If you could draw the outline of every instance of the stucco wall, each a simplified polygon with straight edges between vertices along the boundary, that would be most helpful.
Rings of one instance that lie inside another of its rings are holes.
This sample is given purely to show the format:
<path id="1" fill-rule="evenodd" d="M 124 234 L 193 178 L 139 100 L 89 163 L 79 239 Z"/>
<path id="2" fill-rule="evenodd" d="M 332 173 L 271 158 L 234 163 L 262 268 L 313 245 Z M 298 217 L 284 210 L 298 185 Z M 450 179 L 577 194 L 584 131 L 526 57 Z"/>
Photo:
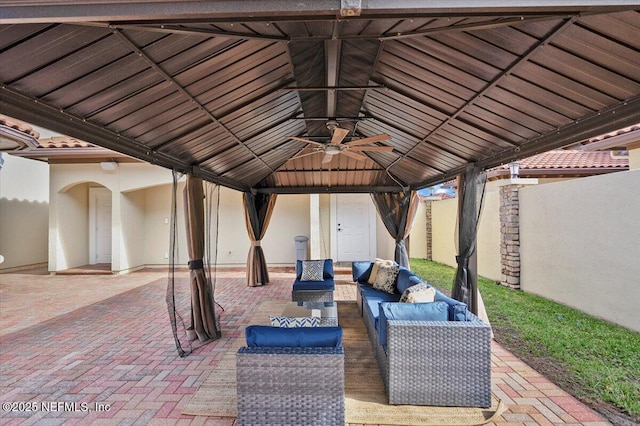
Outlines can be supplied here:
<path id="1" fill-rule="evenodd" d="M 456 247 L 455 234 L 458 201 L 455 199 L 446 199 L 448 200 L 434 201 L 432 205 L 432 240 L 433 260 L 451 266 L 455 266 Z"/>
<path id="2" fill-rule="evenodd" d="M 424 201 L 419 202 L 409 240 L 409 253 L 410 257 L 426 259 L 427 257 L 426 221 L 426 205 Z"/>
<path id="3" fill-rule="evenodd" d="M 640 221 L 637 216 L 640 211 L 640 170 L 635 170 L 524 188 L 520 192 L 521 254 L 522 263 L 521 280 L 522 289 L 579 309 L 595 316 L 602 317 L 640 332 L 640 315 L 637 310 L 640 303 Z"/>
<path id="4" fill-rule="evenodd" d="M 89 263 L 89 219 L 88 215 L 89 197 L 89 183 L 79 183 L 68 188 L 64 191 L 56 194 L 51 194 L 50 218 L 49 259 L 50 270 L 57 271 L 84 265 Z M 51 265 L 56 265 L 52 269 Z"/>
<path id="5" fill-rule="evenodd" d="M 501 277 L 500 230 L 500 199 L 498 190 L 491 190 L 488 184 L 483 205 L 478 229 L 477 244 L 477 253 L 478 273 L 482 276 L 495 281 L 499 281 Z"/>
<path id="6" fill-rule="evenodd" d="M 4 270 L 38 264 L 46 263 L 48 259 L 48 244 L 49 166 L 45 163 L 13 156 L 3 153 L 4 164 L 0 170 L 0 253 L 4 258 L 4 262 L 0 264 L 0 270 Z"/>
<path id="7" fill-rule="evenodd" d="M 144 241 L 146 237 L 144 224 L 146 219 L 145 214 L 145 194 L 143 189 L 138 191 L 131 191 L 120 195 L 120 227 L 115 231 L 120 233 L 119 238 L 119 265 L 116 270 L 122 271 L 138 267 L 144 265 Z"/>

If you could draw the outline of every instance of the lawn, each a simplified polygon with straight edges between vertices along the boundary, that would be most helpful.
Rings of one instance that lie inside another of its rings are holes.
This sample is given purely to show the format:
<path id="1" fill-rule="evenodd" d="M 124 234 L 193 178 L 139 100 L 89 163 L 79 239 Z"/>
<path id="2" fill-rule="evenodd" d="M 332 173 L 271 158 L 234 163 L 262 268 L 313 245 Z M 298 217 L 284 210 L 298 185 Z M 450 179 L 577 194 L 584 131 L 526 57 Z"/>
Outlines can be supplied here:
<path id="1" fill-rule="evenodd" d="M 479 277 L 479 286 L 494 332 L 495 340 L 560 386 L 581 400 L 604 414 L 614 415 L 624 413 L 624 417 L 632 422 L 640 422 L 640 334 L 543 298 L 501 286 L 490 280 Z M 455 269 L 445 265 L 420 259 L 411 259 L 411 269 L 433 285 L 446 292 L 451 291 Z"/>

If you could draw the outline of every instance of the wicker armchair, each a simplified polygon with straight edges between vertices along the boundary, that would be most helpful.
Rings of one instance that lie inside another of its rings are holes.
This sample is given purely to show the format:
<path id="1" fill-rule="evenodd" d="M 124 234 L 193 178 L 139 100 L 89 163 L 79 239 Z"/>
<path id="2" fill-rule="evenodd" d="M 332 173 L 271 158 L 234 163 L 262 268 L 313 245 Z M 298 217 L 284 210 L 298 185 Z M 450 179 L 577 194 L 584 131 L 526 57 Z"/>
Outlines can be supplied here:
<path id="1" fill-rule="evenodd" d="M 313 425 L 332 426 L 345 425 L 344 361 L 344 348 L 312 347 L 241 347 L 237 353 L 237 378 L 238 426 L 255 425 L 274 425 L 286 426 Z"/>

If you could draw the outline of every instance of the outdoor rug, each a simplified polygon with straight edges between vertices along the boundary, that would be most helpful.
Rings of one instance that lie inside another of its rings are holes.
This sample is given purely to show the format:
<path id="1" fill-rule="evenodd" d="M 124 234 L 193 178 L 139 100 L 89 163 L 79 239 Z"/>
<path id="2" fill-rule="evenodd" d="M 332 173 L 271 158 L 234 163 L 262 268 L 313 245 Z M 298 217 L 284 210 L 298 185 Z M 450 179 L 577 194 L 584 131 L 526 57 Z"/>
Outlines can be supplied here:
<path id="1" fill-rule="evenodd" d="M 499 400 L 494 397 L 490 409 L 458 407 L 405 406 L 388 405 L 384 386 L 366 332 L 363 320 L 359 315 L 356 302 L 338 302 L 339 325 L 343 328 L 343 343 L 345 350 L 345 393 L 346 423 L 413 426 L 440 425 L 477 425 L 491 422 L 505 410 L 506 406 Z M 203 416 L 237 417 L 235 354 L 238 348 L 245 345 L 245 338 L 242 334 L 230 346 L 220 362 L 182 410 L 183 414 Z M 287 302 L 268 301 L 261 303 L 250 324 L 268 324 L 268 316 L 281 313 Z"/>

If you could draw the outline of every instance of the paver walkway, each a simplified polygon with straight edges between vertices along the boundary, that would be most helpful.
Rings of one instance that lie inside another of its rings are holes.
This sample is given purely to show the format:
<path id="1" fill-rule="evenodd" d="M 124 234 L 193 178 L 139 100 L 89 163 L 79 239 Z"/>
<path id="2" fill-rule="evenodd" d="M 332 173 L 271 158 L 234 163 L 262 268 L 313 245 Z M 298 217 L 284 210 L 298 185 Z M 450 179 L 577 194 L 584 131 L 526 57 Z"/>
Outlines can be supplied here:
<path id="1" fill-rule="evenodd" d="M 286 300 L 290 298 L 291 273 L 276 269 L 270 273 L 272 282 L 267 286 L 249 288 L 244 284 L 244 272 L 220 271 L 216 274 L 216 299 L 225 310 L 221 313 L 222 338 L 199 349 L 184 359 L 177 355 L 168 319 L 166 303 L 166 272 L 147 270 L 120 276 L 48 276 L 45 270 L 0 275 L 0 378 L 2 410 L 0 420 L 3 425 L 56 424 L 139 425 L 209 425 L 232 426 L 236 420 L 182 415 L 181 410 L 247 323 L 261 300 Z M 499 345 L 493 343 L 493 391 L 508 404 L 509 408 L 495 425 L 540 425 L 561 424 L 608 425 L 602 417 L 558 388 Z M 337 285 L 336 299 L 354 300 L 355 285 Z M 188 303 L 186 291 L 176 297 Z M 188 275 L 182 271 L 178 276 L 181 280 Z"/>

